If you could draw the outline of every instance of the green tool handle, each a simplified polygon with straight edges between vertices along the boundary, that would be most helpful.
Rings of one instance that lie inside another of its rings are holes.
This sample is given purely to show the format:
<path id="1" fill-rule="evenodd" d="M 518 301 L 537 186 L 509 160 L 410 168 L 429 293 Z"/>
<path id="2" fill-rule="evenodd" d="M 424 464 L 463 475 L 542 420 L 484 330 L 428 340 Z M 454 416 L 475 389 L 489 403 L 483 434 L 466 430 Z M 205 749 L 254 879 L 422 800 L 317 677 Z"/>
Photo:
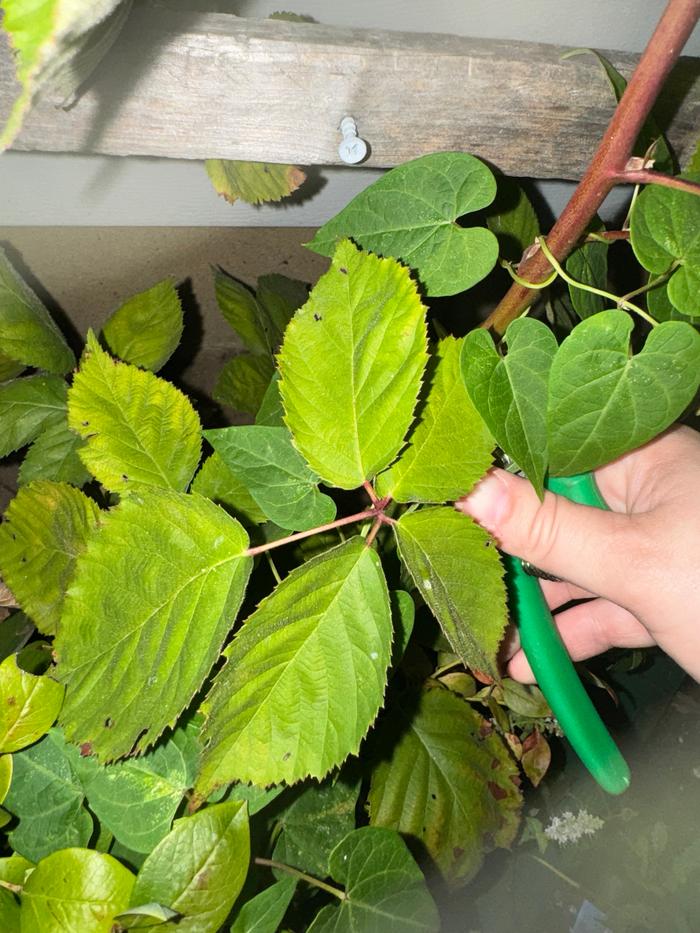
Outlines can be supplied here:
<path id="1" fill-rule="evenodd" d="M 569 742 L 583 763 L 601 787 L 611 794 L 620 794 L 629 787 L 630 775 L 628 766 L 592 703 L 581 682 L 559 634 L 537 578 L 526 573 L 519 558 L 504 554 L 514 616 L 517 620 L 522 647 L 542 691 Z M 591 473 L 576 476 L 551 478 L 547 484 L 549 489 L 574 501 L 588 505 L 607 508 Z"/>

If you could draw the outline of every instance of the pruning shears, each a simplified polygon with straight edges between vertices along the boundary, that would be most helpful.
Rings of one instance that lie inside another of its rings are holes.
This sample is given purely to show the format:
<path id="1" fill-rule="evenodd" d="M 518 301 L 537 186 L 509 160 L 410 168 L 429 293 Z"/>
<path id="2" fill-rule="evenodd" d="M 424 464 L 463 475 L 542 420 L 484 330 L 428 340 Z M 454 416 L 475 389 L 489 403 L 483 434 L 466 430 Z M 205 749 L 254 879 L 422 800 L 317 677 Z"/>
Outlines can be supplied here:
<path id="1" fill-rule="evenodd" d="M 621 794 L 630 784 L 629 767 L 600 717 L 579 678 L 558 632 L 538 578 L 527 572 L 519 558 L 504 554 L 512 609 L 520 635 L 521 645 L 543 694 L 575 752 L 600 786 L 610 794 Z M 548 489 L 577 503 L 607 509 L 591 472 L 571 476 L 549 478 L 546 484 Z"/>

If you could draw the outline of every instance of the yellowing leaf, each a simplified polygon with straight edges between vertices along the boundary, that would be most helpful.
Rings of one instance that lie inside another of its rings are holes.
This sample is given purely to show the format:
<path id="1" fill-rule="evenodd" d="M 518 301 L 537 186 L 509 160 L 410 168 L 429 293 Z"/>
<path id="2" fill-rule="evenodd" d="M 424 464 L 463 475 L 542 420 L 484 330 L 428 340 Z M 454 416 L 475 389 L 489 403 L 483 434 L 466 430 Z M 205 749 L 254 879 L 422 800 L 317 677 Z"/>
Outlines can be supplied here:
<path id="1" fill-rule="evenodd" d="M 207 172 L 216 192 L 232 204 L 239 198 L 251 204 L 279 201 L 293 192 L 305 181 L 306 175 L 296 166 L 262 162 L 250 162 L 215 159 L 210 159 L 205 162 Z"/>
<path id="2" fill-rule="evenodd" d="M 20 669 L 17 665 L 16 655 L 12 655 L 0 664 L 0 754 L 14 752 L 35 742 L 47 732 L 57 717 L 63 698 L 64 688 L 48 676 L 35 676 Z"/>

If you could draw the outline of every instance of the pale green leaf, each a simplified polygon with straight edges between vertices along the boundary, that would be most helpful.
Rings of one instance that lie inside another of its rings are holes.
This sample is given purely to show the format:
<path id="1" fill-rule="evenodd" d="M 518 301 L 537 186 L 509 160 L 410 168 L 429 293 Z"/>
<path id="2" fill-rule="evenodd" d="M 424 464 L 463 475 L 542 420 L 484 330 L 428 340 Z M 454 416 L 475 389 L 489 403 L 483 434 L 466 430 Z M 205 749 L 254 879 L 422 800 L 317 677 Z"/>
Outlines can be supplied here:
<path id="1" fill-rule="evenodd" d="M 0 457 L 4 457 L 34 440 L 42 430 L 64 418 L 66 410 L 67 384 L 61 377 L 53 375 L 36 375 L 10 381 L 0 385 Z"/>
<path id="2" fill-rule="evenodd" d="M 208 175 L 217 193 L 231 203 L 239 199 L 251 204 L 256 204 L 279 201 L 294 192 L 305 180 L 306 174 L 296 166 L 263 162 L 251 162 L 216 159 L 210 159 L 205 162 Z"/>
<path id="3" fill-rule="evenodd" d="M 607 258 L 609 246 L 606 242 L 594 241 L 584 243 L 572 251 L 565 261 L 566 270 L 571 277 L 582 284 L 605 290 L 607 286 L 607 278 L 608 266 Z M 580 319 L 585 319 L 604 310 L 610 303 L 601 296 L 577 287 L 568 282 L 568 287 L 572 305 Z"/>
<path id="4" fill-rule="evenodd" d="M 153 903 L 134 907 L 114 916 L 114 920 L 119 923 L 119 930 L 148 929 L 166 924 L 170 921 L 177 922 L 179 916 L 178 912 L 157 903 Z"/>
<path id="5" fill-rule="evenodd" d="M 673 188 L 649 184 L 637 198 L 631 216 L 631 243 L 637 259 L 648 271 L 658 274 L 673 270 L 667 286 L 668 297 L 673 305 L 684 315 L 693 316 L 700 314 L 700 299 L 697 294 L 700 283 L 700 198 L 693 194 Z M 700 182 L 700 173 L 681 176 L 692 181 Z"/>
<path id="6" fill-rule="evenodd" d="M 335 518 L 336 510 L 333 500 L 318 490 L 318 476 L 313 472 L 293 445 L 289 431 L 284 427 L 270 427 L 259 425 L 249 425 L 204 431 L 204 435 L 224 462 L 248 489 L 252 497 L 268 519 L 284 529 L 298 531 L 305 530 L 328 523 Z"/>
<path id="7" fill-rule="evenodd" d="M 72 846 L 86 846 L 93 832 L 93 819 L 83 805 L 84 795 L 77 771 L 81 757 L 78 749 L 67 744 L 59 729 L 52 729 L 40 742 L 13 755 L 13 778 L 9 793 L 3 805 L 19 819 L 19 824 L 9 835 L 9 841 L 14 850 L 33 861 L 37 861 L 52 852 Z"/>
<path id="8" fill-rule="evenodd" d="M 284 410 L 279 389 L 279 373 L 275 371 L 266 390 L 259 408 L 255 417 L 255 424 L 277 427 L 284 426 Z"/>
<path id="9" fill-rule="evenodd" d="M 131 900 L 131 906 L 154 902 L 165 905 L 182 915 L 176 927 L 179 933 L 212 933 L 219 930 L 235 902 L 248 872 L 250 849 L 248 818 L 245 803 L 226 802 L 209 806 L 194 815 L 176 821 L 171 831 L 150 854 L 139 871 Z"/>
<path id="10" fill-rule="evenodd" d="M 288 875 L 276 883 L 265 889 L 246 902 L 236 911 L 229 933 L 276 933 L 281 927 L 282 921 L 296 889 L 297 879 Z"/>
<path id="11" fill-rule="evenodd" d="M 416 424 L 409 435 L 407 447 L 392 466 L 378 477 L 376 489 L 380 496 L 390 495 L 396 501 L 445 502 L 466 494 L 492 464 L 493 437 L 469 396 L 463 380 L 460 365 L 461 341 L 448 336 L 438 345 L 433 366 L 428 365 L 428 392 Z"/>
<path id="12" fill-rule="evenodd" d="M 114 360 L 101 349 L 94 335 L 90 333 L 80 367 L 68 395 L 68 424 L 86 443 L 79 453 L 88 470 L 110 491 L 122 493 L 138 488 L 150 487 L 183 490 L 191 480 L 200 458 L 201 444 L 199 419 L 188 399 L 172 385 L 149 372 Z"/>
<path id="13" fill-rule="evenodd" d="M 436 688 L 422 691 L 417 707 L 391 709 L 391 729 L 401 737 L 389 746 L 392 750 L 377 765 L 372 775 L 369 797 L 370 824 L 398 830 L 405 837 L 420 841 L 449 884 L 464 883 L 474 875 L 496 840 L 502 845 L 510 844 L 517 829 L 521 795 L 517 788 L 518 770 L 499 735 L 493 732 L 487 735 L 482 732 L 484 721 L 469 705 L 448 690 Z"/>
<path id="14" fill-rule="evenodd" d="M 67 421 L 67 412 L 63 413 L 61 420 L 44 428 L 31 446 L 24 458 L 20 467 L 18 479 L 20 485 L 26 485 L 37 480 L 47 480 L 60 483 L 67 483 L 79 487 L 90 481 L 90 476 L 79 456 L 79 450 L 86 444 L 78 435 L 69 429 Z"/>
<path id="15" fill-rule="evenodd" d="M 46 734 L 55 721 L 61 706 L 64 690 L 62 686 L 47 676 L 35 676 L 20 669 L 17 665 L 16 656 L 12 655 L 0 664 L 0 754 L 11 753 L 30 745 Z"/>
<path id="16" fill-rule="evenodd" d="M 276 830 L 280 832 L 273 853 L 273 859 L 319 877 L 326 877 L 329 873 L 329 860 L 331 852 L 356 825 L 355 811 L 360 787 L 358 781 L 348 782 L 341 778 L 335 781 L 327 780 L 320 785 L 313 784 L 308 787 L 279 815 Z"/>
<path id="17" fill-rule="evenodd" d="M 515 179 L 497 173 L 496 178 L 497 191 L 495 199 L 485 211 L 485 217 L 488 228 L 495 234 L 498 240 L 500 255 L 506 259 L 516 263 L 520 261 L 526 249 L 533 244 L 540 231 L 538 219 L 533 207 L 524 191 Z"/>
<path id="18" fill-rule="evenodd" d="M 391 648 L 391 620 L 387 587 L 377 554 L 358 536 L 294 569 L 241 627 L 225 652 L 227 661 L 204 705 L 207 718 L 202 736 L 205 743 L 197 791 L 204 798 L 217 786 L 236 780 L 262 785 L 284 781 L 290 784 L 307 776 L 322 777 L 356 750 L 374 720 L 382 703 Z"/>
<path id="19" fill-rule="evenodd" d="M 62 376 L 75 366 L 75 358 L 61 333 L 41 301 L 16 272 L 10 263 L 4 251 L 0 248 L 0 345 L 4 357 L 25 365 L 40 368 Z M 3 1 L 6 10 L 8 0 Z M 15 0 L 15 5 L 19 5 L 19 0 Z"/>
<path id="20" fill-rule="evenodd" d="M 20 922 L 20 905 L 18 897 L 9 890 L 0 887 L 0 929 L 5 933 L 21 933 Z M 27 871 L 33 869 L 33 864 L 19 855 L 14 854 L 9 857 L 0 859 L 0 879 L 11 884 L 23 885 Z"/>
<path id="21" fill-rule="evenodd" d="M 330 858 L 331 878 L 345 887 L 345 897 L 322 909 L 309 928 L 309 933 L 436 933 L 440 926 L 438 912 L 426 885 L 423 875 L 398 833 L 379 827 L 363 827 L 349 834 L 334 850 Z"/>
<path id="22" fill-rule="evenodd" d="M 394 261 L 364 254 L 346 240 L 337 247 L 331 269 L 318 281 L 307 302 L 289 323 L 279 358 L 280 390 L 295 444 L 319 476 L 330 485 L 348 489 L 356 488 L 388 465 L 398 453 L 411 422 L 427 357 L 425 311 L 407 270 Z"/>
<path id="23" fill-rule="evenodd" d="M 647 442 L 669 426 L 693 399 L 700 380 L 700 335 L 689 324 L 673 321 L 660 324 L 651 331 L 642 350 L 631 357 L 629 345 L 633 322 L 626 312 L 604 311 L 579 324 L 564 341 L 557 352 L 550 372 L 548 417 L 549 428 L 550 472 L 554 475 L 570 475 L 592 470 Z"/>
<path id="24" fill-rule="evenodd" d="M 128 905 L 134 882 L 133 874 L 110 855 L 79 848 L 69 848 L 52 854 L 41 860 L 28 878 L 21 895 L 21 933 L 65 933 L 70 930 L 85 933 L 110 933 L 115 915 L 123 911 Z"/>
<path id="25" fill-rule="evenodd" d="M 206 678 L 240 607 L 252 560 L 244 555 L 249 542 L 242 526 L 214 504 L 201 497 L 153 489 L 126 499 L 105 516 L 102 527 L 80 558 L 67 596 L 55 648 L 58 659 L 57 677 L 68 686 L 61 719 L 69 739 L 85 744 L 100 758 L 109 760 L 151 746 L 166 726 L 172 725 Z"/>
<path id="26" fill-rule="evenodd" d="M 505 630 L 507 618 L 503 569 L 496 549 L 487 533 L 464 515 L 451 508 L 434 507 L 403 514 L 395 527 L 400 554 L 424 599 L 435 615 L 453 649 L 467 666 L 498 678 L 496 655 Z"/>
<path id="27" fill-rule="evenodd" d="M 193 480 L 191 491 L 206 497 L 223 506 L 236 518 L 245 524 L 253 525 L 265 522 L 268 518 L 253 498 L 247 486 L 233 472 L 226 464 L 219 454 L 213 453 L 203 464 Z"/>
<path id="28" fill-rule="evenodd" d="M 338 214 L 318 230 L 308 247 L 326 256 L 332 256 L 339 239 L 350 237 L 363 248 L 382 255 L 399 258 L 414 270 L 429 296 L 450 295 L 470 288 L 490 272 L 498 259 L 498 241 L 492 232 L 482 227 L 461 227 L 455 222 L 462 216 L 487 207 L 496 196 L 496 181 L 486 165 L 471 155 L 459 152 L 446 152 L 426 155 L 392 169 L 358 195 Z"/>
<path id="29" fill-rule="evenodd" d="M 183 329 L 183 311 L 173 278 L 167 278 L 147 290 L 132 296 L 113 313 L 104 325 L 102 333 L 112 353 L 125 362 L 156 372 L 164 365 L 179 344 Z"/>
<path id="30" fill-rule="evenodd" d="M 229 407 L 236 412 L 243 412 L 254 416 L 260 407 L 274 370 L 274 365 L 270 357 L 245 353 L 241 353 L 229 360 L 220 372 L 212 394 L 215 400 Z"/>
<path id="31" fill-rule="evenodd" d="M 541 496 L 547 464 L 547 432 L 546 415 L 549 372 L 557 349 L 556 339 L 547 326 L 531 318 L 518 318 L 508 326 L 504 338 L 508 351 L 504 358 L 497 352 L 490 334 L 484 329 L 473 329 L 464 340 L 461 362 L 464 381 L 473 402 L 503 451 L 517 463 Z"/>
<path id="32" fill-rule="evenodd" d="M 73 572 L 76 559 L 97 527 L 100 513 L 97 505 L 80 491 L 66 484 L 41 480 L 22 487 L 7 509 L 0 530 L 0 573 L 25 611 L 43 634 L 54 634 L 60 620 L 65 591 Z"/>
<path id="33" fill-rule="evenodd" d="M 4 803 L 11 785 L 13 773 L 13 758 L 12 754 L 5 754 L 0 757 L 0 804 Z"/>

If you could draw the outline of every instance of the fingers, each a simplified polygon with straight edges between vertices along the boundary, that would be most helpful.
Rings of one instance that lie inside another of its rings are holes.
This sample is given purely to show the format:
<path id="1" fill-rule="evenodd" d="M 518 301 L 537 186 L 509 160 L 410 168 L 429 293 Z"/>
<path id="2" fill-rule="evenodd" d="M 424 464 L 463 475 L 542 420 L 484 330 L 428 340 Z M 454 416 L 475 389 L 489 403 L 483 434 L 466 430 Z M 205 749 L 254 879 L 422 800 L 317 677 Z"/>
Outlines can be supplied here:
<path id="1" fill-rule="evenodd" d="M 631 613 L 615 604 L 603 599 L 594 599 L 558 614 L 554 619 L 569 654 L 574 661 L 584 660 L 601 653 L 612 647 L 647 647 L 656 643 L 648 631 Z M 535 683 L 535 678 L 523 651 L 519 648 L 510 660 L 507 667 L 509 676 L 524 683 Z"/>
<path id="2" fill-rule="evenodd" d="M 565 604 L 574 600 L 593 598 L 596 594 L 565 581 L 551 581 L 541 578 L 540 583 L 548 605 L 553 611 L 558 609 Z"/>

